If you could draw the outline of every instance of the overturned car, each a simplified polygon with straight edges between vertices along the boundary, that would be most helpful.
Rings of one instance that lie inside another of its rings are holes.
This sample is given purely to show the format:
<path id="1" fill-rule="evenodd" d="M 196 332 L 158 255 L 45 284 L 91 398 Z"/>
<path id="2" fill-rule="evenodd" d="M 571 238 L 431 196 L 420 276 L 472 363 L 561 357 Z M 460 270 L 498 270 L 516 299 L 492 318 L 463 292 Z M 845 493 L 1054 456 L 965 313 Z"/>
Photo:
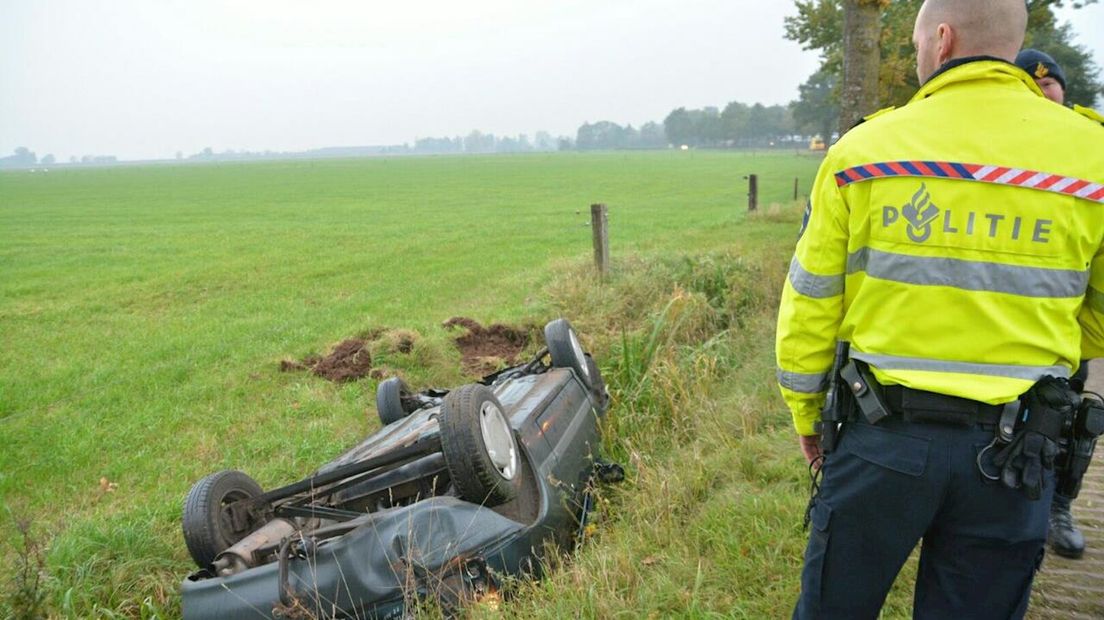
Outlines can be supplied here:
<path id="1" fill-rule="evenodd" d="M 194 484 L 184 503 L 183 528 L 188 551 L 199 567 L 182 585 L 184 618 L 401 617 L 412 600 L 434 596 L 447 607 L 498 589 L 507 576 L 538 576 L 544 550 L 571 545 L 586 524 L 592 482 L 597 478 L 617 480 L 624 472 L 599 460 L 599 421 L 608 404 L 608 394 L 594 360 L 584 352 L 569 322 L 559 318 L 544 327 L 546 346 L 531 362 L 504 370 L 457 389 L 410 393 L 398 378 L 387 379 L 377 389 L 377 406 L 383 428 L 305 479 L 267 492 L 241 471 L 221 471 Z"/>

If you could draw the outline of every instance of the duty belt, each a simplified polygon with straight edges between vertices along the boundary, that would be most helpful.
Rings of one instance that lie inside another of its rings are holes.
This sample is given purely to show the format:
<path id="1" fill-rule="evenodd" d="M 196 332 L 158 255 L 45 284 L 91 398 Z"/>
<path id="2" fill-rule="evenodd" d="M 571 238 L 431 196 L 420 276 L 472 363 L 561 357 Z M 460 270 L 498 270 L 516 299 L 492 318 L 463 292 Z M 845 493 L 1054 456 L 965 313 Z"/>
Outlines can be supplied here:
<path id="1" fill-rule="evenodd" d="M 902 416 L 905 420 L 923 422 L 923 421 L 966 425 L 978 424 L 992 427 L 998 424 L 1004 410 L 1004 405 L 992 405 L 964 398 L 909 388 L 899 385 L 882 386 L 886 404 L 892 413 Z"/>
<path id="2" fill-rule="evenodd" d="M 1002 415 L 1006 417 L 1008 425 L 1014 424 L 1018 403 L 1003 405 L 991 405 L 968 399 L 909 388 L 898 385 L 883 386 L 878 383 L 865 363 L 852 359 L 840 371 L 840 377 L 852 397 L 853 406 L 866 422 L 874 424 L 891 415 L 899 416 L 908 422 L 946 424 L 963 426 L 986 425 L 990 426 L 1003 425 Z"/>

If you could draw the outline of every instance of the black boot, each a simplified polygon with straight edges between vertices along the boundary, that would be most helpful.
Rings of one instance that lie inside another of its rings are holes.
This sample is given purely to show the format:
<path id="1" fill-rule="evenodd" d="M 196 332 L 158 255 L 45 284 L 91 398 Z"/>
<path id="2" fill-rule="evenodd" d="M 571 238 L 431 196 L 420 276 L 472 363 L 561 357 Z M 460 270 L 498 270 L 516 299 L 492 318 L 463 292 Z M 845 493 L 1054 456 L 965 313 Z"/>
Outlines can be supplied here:
<path id="1" fill-rule="evenodd" d="M 1083 535 L 1076 525 L 1070 510 L 1070 500 L 1056 495 L 1050 511 L 1048 542 L 1054 552 L 1061 556 L 1073 559 L 1079 559 L 1083 556 L 1085 548 L 1085 541 Z"/>

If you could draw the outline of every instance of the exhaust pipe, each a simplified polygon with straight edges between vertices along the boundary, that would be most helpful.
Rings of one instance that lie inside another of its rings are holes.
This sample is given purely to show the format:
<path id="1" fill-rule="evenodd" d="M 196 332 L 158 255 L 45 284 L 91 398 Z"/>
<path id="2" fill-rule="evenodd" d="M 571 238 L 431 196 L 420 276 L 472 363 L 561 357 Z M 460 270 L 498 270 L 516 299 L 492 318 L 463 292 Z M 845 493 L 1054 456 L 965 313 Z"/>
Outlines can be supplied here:
<path id="1" fill-rule="evenodd" d="M 272 544 L 276 544 L 296 531 L 295 525 L 286 519 L 278 518 L 267 523 L 219 554 L 212 564 L 212 570 L 220 577 L 229 576 L 243 571 L 256 565 L 255 552 L 262 547 Z"/>

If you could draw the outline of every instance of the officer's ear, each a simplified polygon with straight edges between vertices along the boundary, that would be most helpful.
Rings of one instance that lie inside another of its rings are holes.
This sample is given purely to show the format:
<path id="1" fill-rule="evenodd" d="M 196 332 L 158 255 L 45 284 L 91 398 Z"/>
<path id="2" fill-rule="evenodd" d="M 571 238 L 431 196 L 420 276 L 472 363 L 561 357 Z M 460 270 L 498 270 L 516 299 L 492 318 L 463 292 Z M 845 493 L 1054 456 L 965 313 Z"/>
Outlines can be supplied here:
<path id="1" fill-rule="evenodd" d="M 955 49 L 958 43 L 957 34 L 949 23 L 941 23 L 937 26 L 936 33 L 936 41 L 938 52 L 938 66 L 941 66 L 954 57 Z"/>

